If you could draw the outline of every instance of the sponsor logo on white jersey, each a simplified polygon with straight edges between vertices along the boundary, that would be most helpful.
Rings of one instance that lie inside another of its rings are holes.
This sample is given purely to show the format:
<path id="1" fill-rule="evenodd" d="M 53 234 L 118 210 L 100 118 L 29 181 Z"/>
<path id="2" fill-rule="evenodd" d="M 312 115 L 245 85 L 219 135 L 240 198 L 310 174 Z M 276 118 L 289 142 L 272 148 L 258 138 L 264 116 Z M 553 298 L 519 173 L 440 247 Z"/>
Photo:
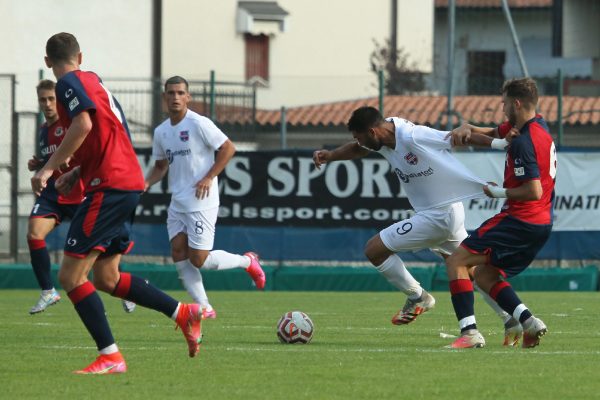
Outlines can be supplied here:
<path id="1" fill-rule="evenodd" d="M 433 175 L 434 171 L 432 167 L 430 167 L 426 170 L 424 170 L 419 172 L 406 174 L 397 168 L 396 167 L 395 172 L 398 177 L 402 182 L 407 183 L 409 182 L 411 178 L 416 178 L 429 176 Z"/>
<path id="2" fill-rule="evenodd" d="M 171 164 L 176 156 L 187 156 L 191 155 L 191 149 L 187 149 L 172 151 L 168 148 L 165 152 L 165 153 L 169 162 L 169 164 Z"/>

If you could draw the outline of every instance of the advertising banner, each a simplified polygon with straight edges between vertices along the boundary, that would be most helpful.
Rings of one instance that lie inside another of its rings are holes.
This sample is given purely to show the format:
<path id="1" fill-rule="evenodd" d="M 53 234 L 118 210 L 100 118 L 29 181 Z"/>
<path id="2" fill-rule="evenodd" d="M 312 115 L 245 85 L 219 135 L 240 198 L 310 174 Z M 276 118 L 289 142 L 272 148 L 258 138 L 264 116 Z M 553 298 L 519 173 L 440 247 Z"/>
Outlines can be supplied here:
<path id="1" fill-rule="evenodd" d="M 339 161 L 324 165 L 319 171 L 312 162 L 312 151 L 291 150 L 293 151 L 237 152 L 219 178 L 220 200 L 219 225 L 312 227 L 335 228 L 382 228 L 396 221 L 410 217 L 414 213 L 398 179 L 385 159 L 377 154 L 357 160 Z M 558 163 L 554 230 L 600 230 L 600 153 L 571 152 L 558 154 Z M 501 152 L 457 152 L 455 157 L 486 181 L 502 182 L 505 154 Z M 164 223 L 170 198 L 166 179 L 143 195 L 137 211 L 137 222 Z M 465 202 L 466 229 L 476 229 L 481 222 L 499 212 L 503 203 L 503 199 L 490 199 L 483 197 Z M 138 152 L 141 165 L 147 171 L 152 165 L 149 148 Z"/>

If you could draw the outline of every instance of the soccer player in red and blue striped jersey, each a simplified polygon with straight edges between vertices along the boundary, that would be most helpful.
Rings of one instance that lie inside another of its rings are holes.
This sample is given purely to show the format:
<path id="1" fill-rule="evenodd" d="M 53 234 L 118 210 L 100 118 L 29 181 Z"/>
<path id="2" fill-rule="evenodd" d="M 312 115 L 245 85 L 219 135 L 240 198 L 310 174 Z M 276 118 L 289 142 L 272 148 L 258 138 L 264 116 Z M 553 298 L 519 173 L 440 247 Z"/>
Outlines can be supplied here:
<path id="1" fill-rule="evenodd" d="M 39 300 L 30 310 L 30 315 L 42 312 L 49 306 L 54 304 L 60 300 L 60 296 L 53 286 L 51 275 L 51 265 L 45 239 L 48 234 L 66 218 L 72 218 L 83 197 L 83 188 L 80 181 L 75 185 L 68 195 L 62 195 L 55 189 L 55 180 L 62 174 L 57 170 L 48 180 L 47 185 L 36 200 L 29 217 L 27 239 L 33 271 L 42 291 Z M 40 128 L 38 140 L 41 158 L 34 156 L 28 162 L 28 170 L 33 171 L 39 169 L 48 161 L 64 137 L 65 130 L 58 118 L 55 91 L 55 83 L 50 80 L 42 80 L 37 87 L 38 103 L 46 121 Z M 69 171 L 73 167 L 66 167 L 63 172 Z"/>
<path id="2" fill-rule="evenodd" d="M 462 334 L 451 346 L 456 348 L 483 347 L 485 341 L 477 329 L 474 313 L 473 286 L 467 270 L 475 267 L 475 280 L 478 286 L 487 293 L 508 313 L 523 326 L 523 347 L 535 347 L 548 329 L 539 318 L 534 317 L 505 279 L 517 275 L 526 269 L 546 242 L 552 230 L 554 191 L 557 164 L 555 147 L 546 123 L 536 111 L 538 94 L 535 82 L 529 78 L 508 80 L 503 86 L 503 110 L 509 120 L 493 131 L 502 139 L 494 139 L 475 133 L 465 142 L 477 145 L 487 144 L 500 149 L 508 145 L 506 158 L 503 187 L 492 185 L 484 186 L 486 196 L 507 199 L 500 213 L 484 222 L 480 227 L 462 242 L 461 246 L 446 260 L 452 300 Z"/>
<path id="3" fill-rule="evenodd" d="M 181 304 L 143 279 L 128 273 L 118 272 L 120 257 L 131 249 L 130 228 L 139 197 L 144 188 L 144 178 L 132 145 L 125 117 L 118 103 L 95 73 L 80 70 L 82 55 L 76 38 L 68 33 L 57 33 L 47 41 L 45 62 L 57 78 L 56 95 L 60 120 L 67 129 L 64 139 L 45 165 L 32 179 L 32 189 L 37 195 L 43 190 L 55 170 L 71 156 L 79 167 L 61 177 L 59 184 L 63 192 L 68 192 L 71 185 L 79 175 L 84 184 L 86 197 L 73 217 L 66 241 L 63 260 L 59 273 L 59 281 L 68 294 L 79 316 L 94 340 L 100 354 L 88 367 L 74 372 L 84 374 L 126 373 L 127 367 L 112 335 L 97 288 L 112 295 L 161 312 L 175 321 L 182 330 L 188 345 L 189 356 L 193 357 L 198 353 L 201 337 L 200 312 L 198 304 Z M 92 269 L 94 277 L 93 284 L 86 279 Z"/>

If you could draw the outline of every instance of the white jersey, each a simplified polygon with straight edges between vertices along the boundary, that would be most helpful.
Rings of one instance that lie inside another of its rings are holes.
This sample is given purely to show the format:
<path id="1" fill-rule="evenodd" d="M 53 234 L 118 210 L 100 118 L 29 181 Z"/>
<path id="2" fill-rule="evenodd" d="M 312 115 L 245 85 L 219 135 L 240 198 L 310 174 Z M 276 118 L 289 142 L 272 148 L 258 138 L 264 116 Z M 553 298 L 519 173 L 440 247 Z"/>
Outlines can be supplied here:
<path id="1" fill-rule="evenodd" d="M 199 200 L 195 195 L 196 190 L 195 186 L 207 173 L 214 164 L 215 158 L 214 154 L 229 138 L 209 119 L 188 109 L 185 118 L 176 125 L 171 125 L 170 119 L 166 120 L 155 129 L 153 141 L 153 157 L 157 160 L 167 159 L 169 163 L 169 170 L 168 174 L 169 188 L 172 194 L 170 208 L 178 212 L 194 212 L 219 207 L 218 179 L 214 177 L 210 191 L 209 196 Z"/>
<path id="2" fill-rule="evenodd" d="M 440 131 L 424 126 L 416 125 L 406 120 L 399 118 L 391 118 L 386 120 L 393 122 L 395 126 L 396 149 L 383 146 L 378 152 L 388 160 L 399 179 L 402 188 L 416 212 L 445 206 L 471 198 L 484 196 L 483 187 L 487 183 L 474 175 L 450 153 L 451 146 L 450 139 L 444 139 L 449 132 Z"/>

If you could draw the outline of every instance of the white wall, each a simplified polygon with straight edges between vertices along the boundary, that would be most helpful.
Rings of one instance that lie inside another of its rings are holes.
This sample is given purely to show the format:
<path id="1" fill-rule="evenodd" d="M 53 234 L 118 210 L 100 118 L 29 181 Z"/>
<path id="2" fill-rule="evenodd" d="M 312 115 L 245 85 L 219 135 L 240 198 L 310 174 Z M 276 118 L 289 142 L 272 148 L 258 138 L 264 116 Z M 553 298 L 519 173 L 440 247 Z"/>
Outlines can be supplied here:
<path id="1" fill-rule="evenodd" d="M 600 58 L 600 3 L 595 0 L 571 0 L 563 2 L 563 55 L 566 57 L 591 57 Z"/>
<path id="2" fill-rule="evenodd" d="M 289 106 L 318 103 L 377 95 L 376 76 L 370 71 L 369 56 L 374 49 L 373 38 L 382 44 L 389 35 L 391 1 L 387 0 L 352 2 L 341 0 L 279 0 L 278 4 L 290 14 L 287 18 L 287 30 L 270 38 L 270 87 L 259 90 L 258 106 L 262 108 L 277 108 L 283 105 Z M 241 81 L 245 79 L 245 48 L 243 35 L 236 33 L 235 21 L 237 0 L 201 0 L 191 3 L 181 0 L 169 0 L 163 6 L 163 76 L 178 74 L 191 79 L 208 79 L 211 68 L 216 71 L 217 80 Z M 432 69 L 433 36 L 433 0 L 400 0 L 398 14 L 398 46 L 405 48 L 411 57 L 425 73 Z"/>
<path id="3" fill-rule="evenodd" d="M 44 77 L 54 79 L 51 70 L 46 68 L 43 60 L 47 39 L 54 34 L 63 31 L 71 33 L 77 37 L 83 52 L 83 62 L 82 69 L 93 70 L 102 77 L 116 77 L 129 76 L 150 77 L 151 71 L 151 2 L 146 0 L 43 0 L 0 0 L 0 55 L 0 73 L 13 73 L 17 75 L 18 84 L 16 97 L 18 111 L 37 111 L 35 88 L 38 82 L 40 68 L 44 70 Z"/>
<path id="4" fill-rule="evenodd" d="M 504 74 L 506 78 L 518 77 L 522 74 L 508 25 L 501 9 L 489 9 L 476 11 L 468 11 L 457 9 L 455 27 L 455 41 L 454 89 L 456 95 L 466 94 L 468 78 L 468 51 L 506 51 L 506 62 L 504 66 Z M 558 68 L 562 68 L 566 76 L 586 76 L 591 74 L 591 59 L 575 59 L 553 58 L 551 51 L 551 10 L 533 10 L 524 11 L 512 10 L 512 16 L 530 76 L 547 77 L 556 76 Z M 446 13 L 438 13 L 435 29 L 435 72 L 432 78 L 432 86 L 436 88 L 444 95 L 447 91 L 447 60 L 448 46 L 447 41 L 448 29 Z"/>

